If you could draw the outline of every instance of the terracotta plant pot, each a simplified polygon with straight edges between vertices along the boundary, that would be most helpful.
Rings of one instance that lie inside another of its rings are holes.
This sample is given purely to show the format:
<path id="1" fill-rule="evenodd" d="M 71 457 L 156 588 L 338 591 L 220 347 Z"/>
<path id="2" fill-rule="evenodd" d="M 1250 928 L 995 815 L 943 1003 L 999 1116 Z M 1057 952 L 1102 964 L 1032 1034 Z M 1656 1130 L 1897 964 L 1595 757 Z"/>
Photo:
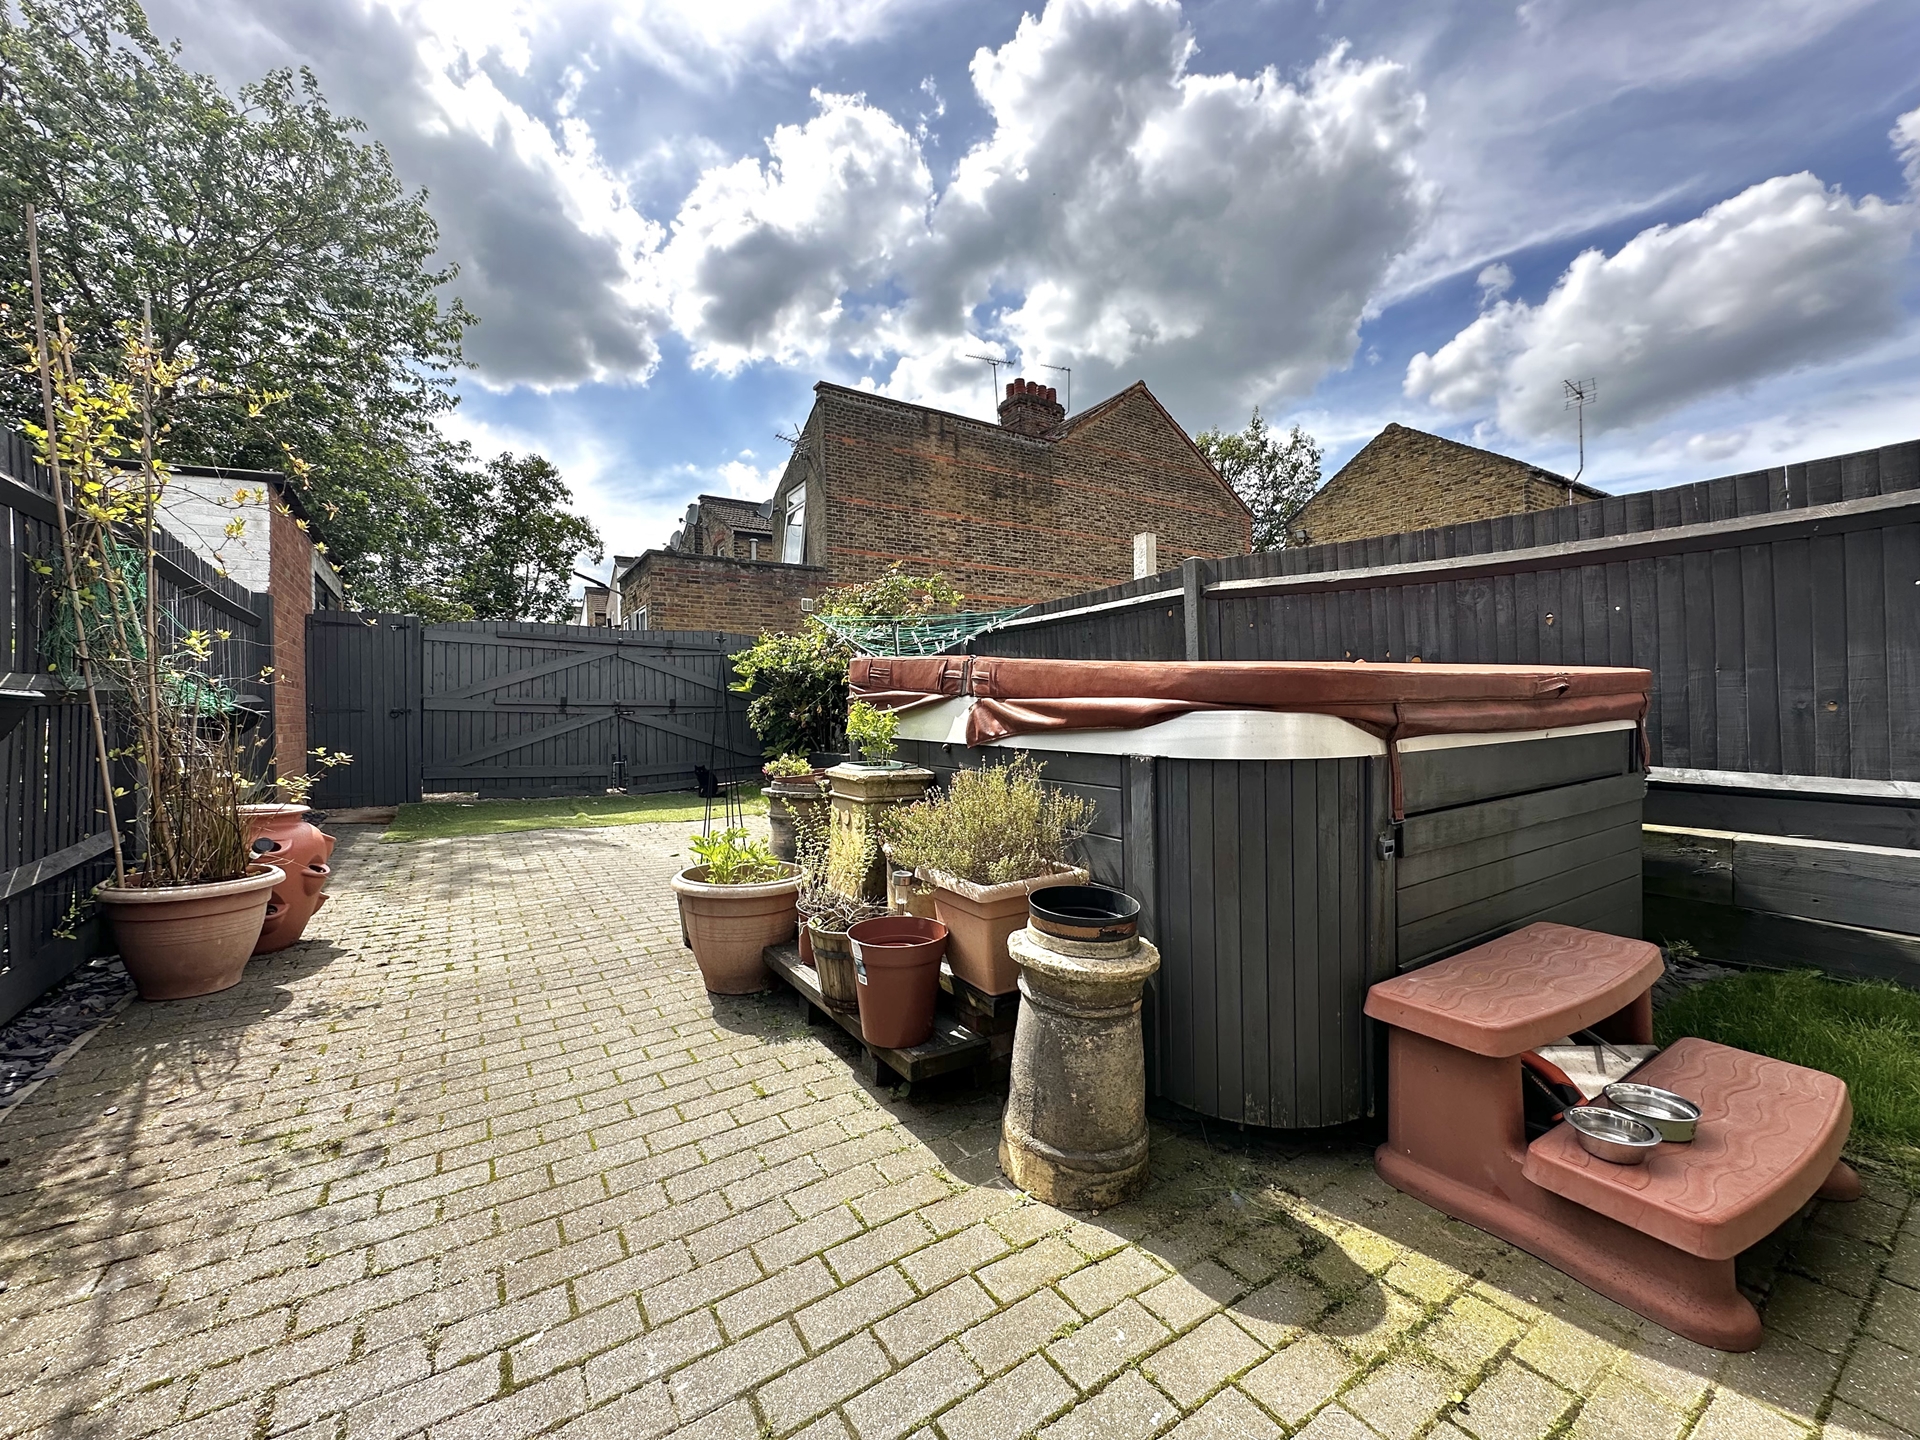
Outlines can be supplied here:
<path id="1" fill-rule="evenodd" d="M 853 948 L 847 932 L 820 929 L 810 923 L 807 928 L 810 934 L 816 972 L 820 981 L 824 1002 L 833 1010 L 846 1014 L 858 1013 L 858 986 Z"/>
<path id="2" fill-rule="evenodd" d="M 299 940 L 309 920 L 328 900 L 323 889 L 331 875 L 327 861 L 337 842 L 306 818 L 312 813 L 309 806 L 297 804 L 261 804 L 240 807 L 256 857 L 283 869 L 288 879 L 274 889 L 254 955 L 282 950 Z M 272 841 L 270 849 L 258 847 L 262 840 Z"/>
<path id="3" fill-rule="evenodd" d="M 286 879 L 283 871 L 272 864 L 258 864 L 238 879 L 179 887 L 99 886 L 94 893 L 98 906 L 110 922 L 123 961 L 142 999 L 152 1001 L 179 999 L 217 993 L 238 983 L 261 930 L 271 892 Z"/>
<path id="4" fill-rule="evenodd" d="M 948 931 L 942 923 L 909 916 L 885 916 L 858 922 L 847 931 L 854 952 L 858 1002 L 863 1037 L 870 1045 L 887 1049 L 902 1049 L 923 1043 L 931 1037 L 941 961 L 947 949 Z"/>
<path id="5" fill-rule="evenodd" d="M 801 963 L 811 968 L 814 964 L 811 923 L 804 917 L 799 918 L 797 948 Z"/>
<path id="6" fill-rule="evenodd" d="M 933 886 L 934 915 L 949 930 L 948 962 L 955 976 L 988 995 L 1010 994 L 1018 989 L 1019 968 L 1008 953 L 1008 938 L 1028 924 L 1028 898 L 1031 891 L 1062 885 L 1083 884 L 1089 879 L 1087 870 L 1061 865 L 1045 876 L 998 885 L 982 886 L 934 869 L 923 872 L 922 878 Z"/>
<path id="7" fill-rule="evenodd" d="M 770 978 L 762 958 L 764 947 L 793 939 L 797 928 L 797 896 L 801 880 L 796 868 L 779 880 L 752 884 L 718 885 L 705 882 L 706 866 L 695 866 L 677 873 L 670 882 L 678 897 L 683 929 L 708 992 L 719 994 L 749 994 L 769 988 Z"/>

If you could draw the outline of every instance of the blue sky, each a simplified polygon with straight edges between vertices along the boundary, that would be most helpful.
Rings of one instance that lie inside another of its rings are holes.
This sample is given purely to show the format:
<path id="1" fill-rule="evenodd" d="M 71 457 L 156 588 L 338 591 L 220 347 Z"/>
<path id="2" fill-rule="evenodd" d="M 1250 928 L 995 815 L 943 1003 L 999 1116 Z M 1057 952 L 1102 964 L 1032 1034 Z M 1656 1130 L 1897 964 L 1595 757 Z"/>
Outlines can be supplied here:
<path id="1" fill-rule="evenodd" d="M 1920 437 L 1920 269 L 1913 244 L 1920 179 L 1920 33 L 1910 1 L 1530 0 L 1520 5 L 1263 0 L 1055 0 L 1023 6 L 967 0 L 755 0 L 498 4 L 475 0 L 152 0 L 150 18 L 190 64 L 235 86 L 274 65 L 308 64 L 337 108 L 363 117 L 409 184 L 426 187 L 460 294 L 480 316 L 454 429 L 485 449 L 538 449 L 559 463 L 614 550 L 660 545 L 700 490 L 764 497 L 819 378 L 985 416 L 988 373 L 968 352 L 1003 354 L 1052 384 L 1041 364 L 1072 365 L 1076 409 L 1143 378 L 1190 429 L 1243 423 L 1252 404 L 1321 438 L 1329 472 L 1389 420 L 1432 429 L 1571 473 L 1577 461 L 1558 382 L 1594 375 L 1586 479 L 1615 490 L 1687 480 Z"/>

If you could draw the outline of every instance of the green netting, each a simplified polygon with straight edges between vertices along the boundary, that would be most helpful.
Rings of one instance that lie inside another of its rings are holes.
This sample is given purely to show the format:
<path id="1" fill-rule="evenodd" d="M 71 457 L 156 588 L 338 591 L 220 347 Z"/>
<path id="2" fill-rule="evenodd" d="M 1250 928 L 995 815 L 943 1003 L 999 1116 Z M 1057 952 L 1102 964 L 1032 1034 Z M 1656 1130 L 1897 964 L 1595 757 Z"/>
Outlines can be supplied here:
<path id="1" fill-rule="evenodd" d="M 863 653 L 878 656 L 924 656 L 940 654 L 1009 619 L 1024 613 L 1028 606 L 990 611 L 890 617 L 863 617 L 817 614 L 812 618 Z"/>

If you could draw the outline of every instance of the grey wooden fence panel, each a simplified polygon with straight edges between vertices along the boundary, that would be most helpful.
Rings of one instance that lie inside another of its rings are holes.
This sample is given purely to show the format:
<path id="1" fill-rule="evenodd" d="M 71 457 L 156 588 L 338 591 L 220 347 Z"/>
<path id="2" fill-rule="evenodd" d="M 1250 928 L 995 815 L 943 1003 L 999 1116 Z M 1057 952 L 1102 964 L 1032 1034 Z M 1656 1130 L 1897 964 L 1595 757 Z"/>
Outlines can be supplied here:
<path id="1" fill-rule="evenodd" d="M 1204 637 L 1205 658 L 1636 665 L 1654 673 L 1648 728 L 1652 763 L 1669 767 L 1880 779 L 1920 779 L 1920 524 L 1902 498 L 1920 489 L 1920 440 L 1845 456 L 1442 529 L 1206 562 L 1207 575 L 1221 583 L 1311 575 L 1398 563 L 1427 566 L 1543 545 L 1633 536 L 1634 554 L 1521 558 L 1470 577 L 1422 569 L 1335 581 L 1336 589 L 1207 592 L 1195 633 Z M 978 653 L 1061 658 L 1180 658 L 1186 627 L 1178 572 L 1049 603 L 1034 621 L 975 638 Z M 1752 535 L 1738 527 L 1841 501 L 1891 507 L 1837 524 L 1810 517 L 1791 535 Z M 1656 532 L 1691 525 L 1733 528 L 1664 540 Z M 1133 599 L 1136 607 L 1086 611 Z"/>

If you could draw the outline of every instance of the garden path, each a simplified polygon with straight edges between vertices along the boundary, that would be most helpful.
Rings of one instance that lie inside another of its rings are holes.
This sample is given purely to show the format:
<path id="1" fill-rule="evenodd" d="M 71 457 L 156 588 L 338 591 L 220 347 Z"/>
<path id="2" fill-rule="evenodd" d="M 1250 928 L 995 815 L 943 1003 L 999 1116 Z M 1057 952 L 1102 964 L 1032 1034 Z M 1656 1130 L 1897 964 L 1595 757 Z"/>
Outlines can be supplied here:
<path id="1" fill-rule="evenodd" d="M 302 946 L 259 962 L 225 995 L 125 1009 L 0 1125 L 0 1435 L 258 1437 L 739 1437 L 881 1440 L 1278 1436 L 1341 1437 L 1884 1437 L 1920 1432 L 1920 1221 L 1900 1189 L 1869 1176 L 1867 1201 L 1822 1209 L 1744 1266 L 1768 1319 L 1763 1349 L 1731 1358 L 1677 1340 L 1511 1249 L 1387 1189 L 1355 1142 L 1305 1144 L 1157 1123 L 1149 1193 L 1095 1218 L 1066 1215 L 1005 1188 L 994 1163 L 997 1096 L 961 1087 L 896 1097 L 855 1077 L 844 1036 L 806 1027 L 789 996 L 711 999 L 680 944 L 667 876 L 683 861 L 684 825 L 381 844 L 354 826 L 336 854 L 335 897 Z"/>

